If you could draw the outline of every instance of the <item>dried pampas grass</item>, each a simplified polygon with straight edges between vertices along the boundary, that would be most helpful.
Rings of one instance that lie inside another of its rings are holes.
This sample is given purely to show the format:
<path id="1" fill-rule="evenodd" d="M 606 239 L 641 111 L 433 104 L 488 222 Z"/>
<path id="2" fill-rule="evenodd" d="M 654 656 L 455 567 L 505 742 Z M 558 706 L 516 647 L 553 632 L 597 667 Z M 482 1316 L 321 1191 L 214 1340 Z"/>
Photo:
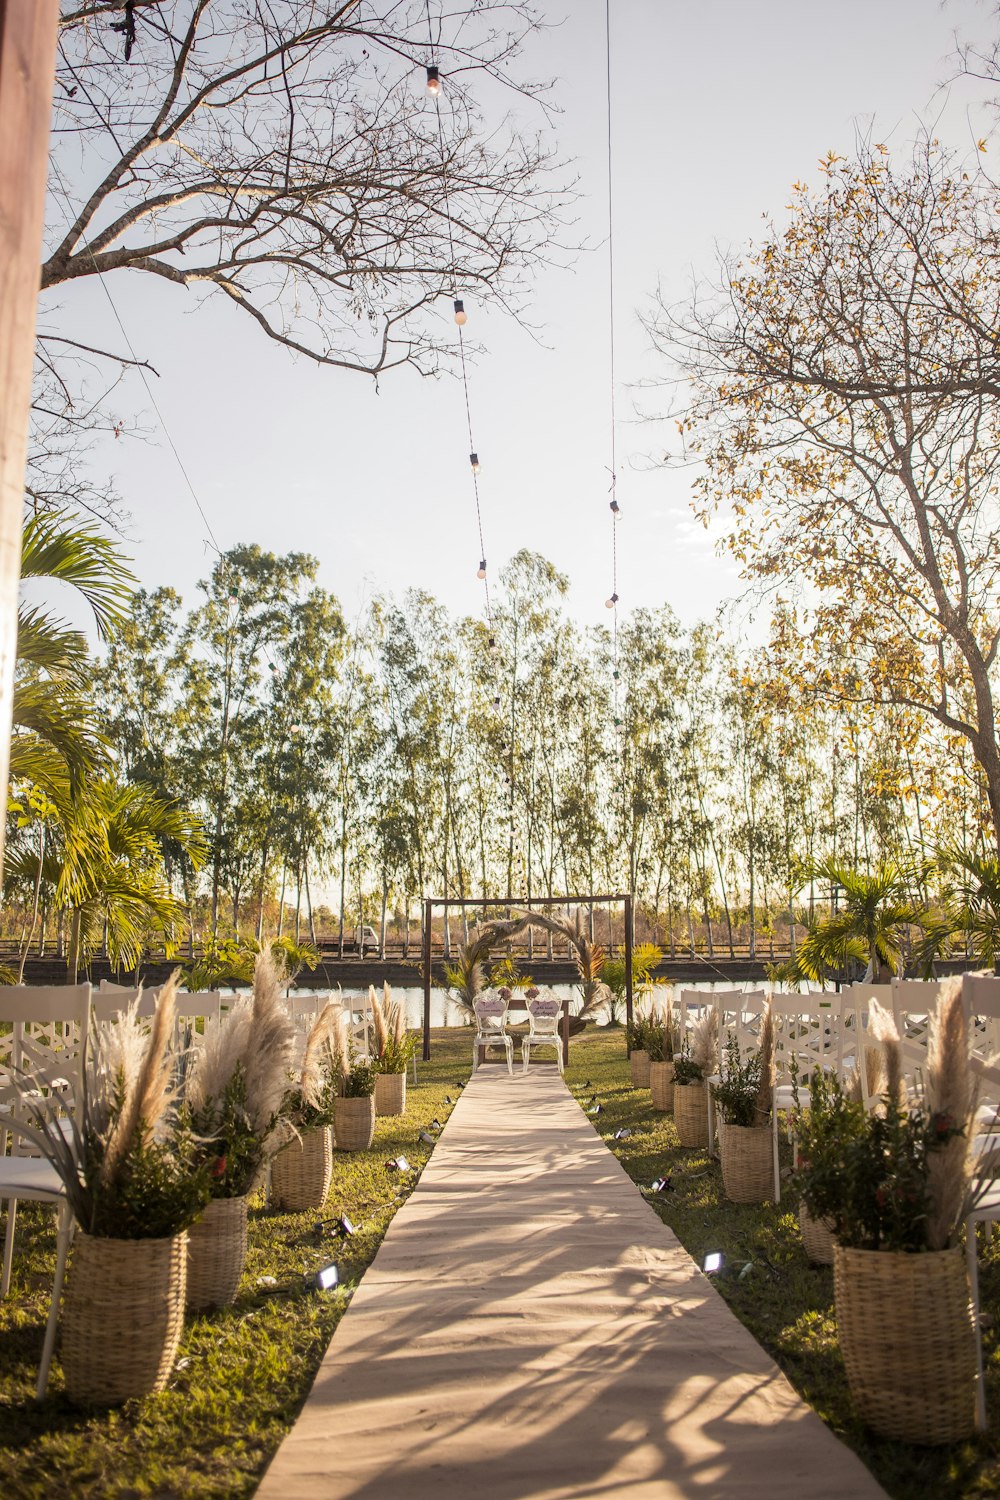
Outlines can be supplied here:
<path id="1" fill-rule="evenodd" d="M 320 1106 L 328 1073 L 331 1069 L 331 1043 L 340 1007 L 331 1001 L 324 1008 L 315 1022 L 308 1035 L 303 1057 L 300 1086 L 303 1103 L 312 1108 Z"/>
<path id="2" fill-rule="evenodd" d="M 391 989 L 388 983 L 384 983 L 381 999 L 372 985 L 370 988 L 370 1002 L 373 1020 L 373 1050 L 377 1058 L 384 1058 L 389 1041 L 400 1045 L 406 1035 L 406 1018 L 405 1007 L 402 1002 L 393 999 Z"/>
<path id="3" fill-rule="evenodd" d="M 286 1092 L 295 1052 L 295 1029 L 284 1005 L 281 993 L 285 978 L 284 969 L 267 949 L 257 955 L 254 971 L 252 1008 L 244 1065 L 246 1110 L 253 1129 L 263 1138 L 279 1112 Z"/>
<path id="4" fill-rule="evenodd" d="M 693 1062 L 700 1068 L 703 1077 L 707 1078 L 717 1072 L 719 1067 L 719 1017 L 717 1008 L 711 1004 L 692 1026 L 690 1055 Z"/>
<path id="5" fill-rule="evenodd" d="M 172 1079 L 173 1059 L 170 1049 L 175 1015 L 178 975 L 176 971 L 162 988 L 149 1034 L 137 1019 L 137 1000 L 117 1024 L 118 1037 L 111 1045 L 123 1063 L 121 1074 L 105 1074 L 103 1092 L 107 1093 L 108 1085 L 121 1088 L 117 1116 L 112 1118 L 100 1174 L 101 1186 L 107 1188 L 112 1184 L 140 1138 L 147 1142 L 155 1136 L 173 1099 Z M 95 1061 L 99 1067 L 103 1062 L 99 1048 Z M 95 1096 L 99 1088 L 99 1079 L 95 1079 Z"/>
<path id="6" fill-rule="evenodd" d="M 968 1189 L 970 1144 L 975 1120 L 976 1094 L 969 1064 L 970 1052 L 967 1017 L 962 1001 L 962 982 L 960 976 L 943 987 L 929 1027 L 925 1098 L 930 1127 L 946 1138 L 928 1154 L 928 1191 L 927 1244 L 931 1251 L 949 1247 L 964 1216 L 963 1207 Z"/>
<path id="7" fill-rule="evenodd" d="M 894 1017 L 875 1000 L 871 999 L 869 1003 L 869 1028 L 881 1045 L 882 1063 L 884 1070 L 884 1087 L 878 1091 L 900 1111 L 906 1108 L 906 1096 L 900 1040 Z"/>
<path id="8" fill-rule="evenodd" d="M 211 1100 L 221 1100 L 237 1068 L 243 1063 L 247 1053 L 253 1005 L 250 997 L 245 997 L 237 1001 L 226 1017 L 209 1021 L 196 1049 L 194 1061 L 189 1076 L 186 1092 L 188 1102 L 195 1113 L 200 1113 Z"/>
<path id="9" fill-rule="evenodd" d="M 766 1120 L 769 1116 L 773 1100 L 774 1068 L 773 1060 L 774 1044 L 774 1027 L 770 1000 L 765 1005 L 762 1015 L 759 1037 L 760 1076 L 755 1107 L 757 1118 Z"/>

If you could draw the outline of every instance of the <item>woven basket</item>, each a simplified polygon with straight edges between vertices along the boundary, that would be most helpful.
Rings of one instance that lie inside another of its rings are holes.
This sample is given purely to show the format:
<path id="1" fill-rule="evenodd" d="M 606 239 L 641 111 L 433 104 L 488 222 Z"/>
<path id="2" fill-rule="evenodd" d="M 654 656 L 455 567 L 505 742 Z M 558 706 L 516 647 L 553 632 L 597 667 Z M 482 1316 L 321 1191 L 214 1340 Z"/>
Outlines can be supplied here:
<path id="1" fill-rule="evenodd" d="M 229 1305 L 235 1298 L 247 1256 L 247 1196 L 211 1200 L 200 1218 L 188 1231 L 188 1258 L 186 1304 L 188 1311 L 198 1311 Z"/>
<path id="2" fill-rule="evenodd" d="M 835 1242 L 828 1220 L 816 1219 L 810 1214 L 804 1202 L 799 1203 L 799 1222 L 803 1247 L 810 1261 L 820 1265 L 833 1265 Z"/>
<path id="3" fill-rule="evenodd" d="M 976 1337 L 962 1249 L 917 1253 L 864 1251 L 836 1246 L 834 1250 L 834 1290 L 839 1341 L 854 1405 L 866 1424 L 883 1437 L 924 1445 L 950 1444 L 973 1435 L 975 1414 Z"/>
<path id="4" fill-rule="evenodd" d="M 705 1148 L 708 1144 L 707 1107 L 706 1084 L 701 1080 L 685 1085 L 673 1084 L 673 1108 L 680 1146 L 690 1148 Z"/>
<path id="5" fill-rule="evenodd" d="M 674 1107 L 674 1065 L 672 1061 L 666 1062 L 652 1062 L 648 1064 L 649 1087 L 651 1091 L 653 1109 L 663 1112 L 671 1112 Z"/>
<path id="6" fill-rule="evenodd" d="M 335 1124 L 336 1148 L 343 1150 L 367 1150 L 372 1144 L 375 1120 L 375 1106 L 374 1095 L 361 1098 L 338 1097 L 336 1101 Z"/>
<path id="7" fill-rule="evenodd" d="M 111 1405 L 164 1390 L 173 1368 L 183 1327 L 187 1241 L 186 1233 L 169 1238 L 128 1240 L 94 1237 L 77 1231 L 62 1310 L 62 1361 L 67 1397 L 80 1405 Z"/>
<path id="8" fill-rule="evenodd" d="M 332 1133 L 330 1127 L 315 1127 L 301 1131 L 300 1138 L 292 1141 L 273 1157 L 271 1172 L 271 1201 L 274 1206 L 295 1212 L 323 1208 L 332 1178 Z"/>
<path id="9" fill-rule="evenodd" d="M 774 1201 L 773 1143 L 771 1124 L 745 1127 L 726 1122 L 720 1137 L 720 1155 L 724 1189 L 729 1200 L 736 1203 L 756 1204 Z"/>
<path id="10" fill-rule="evenodd" d="M 650 1088 L 650 1061 L 648 1053 L 641 1049 L 633 1049 L 629 1058 L 631 1081 L 633 1086 L 639 1088 Z"/>
<path id="11" fill-rule="evenodd" d="M 405 1114 L 406 1102 L 406 1072 L 376 1075 L 374 1100 L 376 1116 L 399 1116 Z"/>

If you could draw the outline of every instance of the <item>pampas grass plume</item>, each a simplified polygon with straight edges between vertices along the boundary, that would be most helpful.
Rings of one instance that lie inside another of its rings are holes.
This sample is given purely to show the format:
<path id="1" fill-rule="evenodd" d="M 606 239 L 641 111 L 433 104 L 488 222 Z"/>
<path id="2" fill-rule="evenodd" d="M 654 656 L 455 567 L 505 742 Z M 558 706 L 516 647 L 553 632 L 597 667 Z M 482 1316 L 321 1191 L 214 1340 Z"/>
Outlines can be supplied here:
<path id="1" fill-rule="evenodd" d="M 255 1131 L 264 1137 L 280 1108 L 286 1091 L 295 1049 L 295 1030 L 282 1001 L 281 990 L 284 975 L 269 950 L 257 954 L 254 971 L 252 1016 L 249 1030 L 245 1069 L 247 1114 Z"/>
<path id="2" fill-rule="evenodd" d="M 969 1151 L 975 1115 L 976 1093 L 971 1076 L 967 1018 L 962 999 L 962 982 L 960 976 L 943 986 L 929 1026 L 925 1101 L 930 1123 L 941 1122 L 943 1129 L 962 1130 L 928 1153 L 928 1188 L 927 1243 L 930 1250 L 948 1249 L 962 1220 L 969 1175 Z"/>

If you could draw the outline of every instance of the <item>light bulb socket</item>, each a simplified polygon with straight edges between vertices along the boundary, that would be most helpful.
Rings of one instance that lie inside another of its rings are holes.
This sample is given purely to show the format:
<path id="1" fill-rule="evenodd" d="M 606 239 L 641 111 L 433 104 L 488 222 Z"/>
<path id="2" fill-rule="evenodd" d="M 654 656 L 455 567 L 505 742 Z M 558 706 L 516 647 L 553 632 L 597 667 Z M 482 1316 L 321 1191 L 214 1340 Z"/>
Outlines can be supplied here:
<path id="1" fill-rule="evenodd" d="M 610 503 L 610 509 L 614 516 L 618 516 L 620 513 L 620 507 L 616 499 L 612 499 Z"/>
<path id="2" fill-rule="evenodd" d="M 439 96 L 441 91 L 441 83 L 439 69 L 436 65 L 428 65 L 426 68 L 426 82 L 427 92 L 433 97 Z"/>
<path id="3" fill-rule="evenodd" d="M 495 709 L 500 709 L 500 700 L 499 696 L 495 696 L 493 701 L 493 705 Z"/>
<path id="4" fill-rule="evenodd" d="M 472 471 L 477 474 L 480 470 L 480 460 L 477 452 L 471 452 L 469 456 Z"/>
<path id="5" fill-rule="evenodd" d="M 467 321 L 467 314 L 464 307 L 464 301 L 461 299 L 454 299 L 454 315 L 455 321 L 458 326 L 463 326 Z"/>
<path id="6" fill-rule="evenodd" d="M 491 634 L 488 639 L 488 648 L 492 651 L 496 651 L 497 647 L 495 637 Z"/>

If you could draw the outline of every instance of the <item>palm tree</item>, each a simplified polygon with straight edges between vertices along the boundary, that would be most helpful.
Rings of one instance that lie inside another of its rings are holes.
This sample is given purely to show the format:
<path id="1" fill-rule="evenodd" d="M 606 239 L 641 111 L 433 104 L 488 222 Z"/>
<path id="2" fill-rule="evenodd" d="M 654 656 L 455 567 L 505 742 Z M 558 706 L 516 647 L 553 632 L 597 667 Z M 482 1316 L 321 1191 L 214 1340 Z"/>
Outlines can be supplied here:
<path id="1" fill-rule="evenodd" d="M 944 846 L 938 853 L 934 864 L 948 878 L 941 909 L 928 920 L 926 936 L 920 947 L 920 957 L 928 967 L 936 957 L 950 956 L 957 938 L 978 965 L 989 965 L 1000 973 L 1000 863 L 996 854 L 979 854 L 954 846 Z"/>
<path id="2" fill-rule="evenodd" d="M 880 863 L 872 874 L 856 871 L 832 858 L 805 869 L 805 877 L 825 880 L 840 891 L 840 908 L 808 930 L 788 968 L 789 977 L 820 979 L 856 960 L 867 961 L 869 978 L 875 983 L 887 983 L 893 974 L 901 973 L 903 966 L 903 943 L 913 925 L 921 927 L 927 916 L 924 906 L 914 902 L 911 894 L 915 883 L 913 876 L 891 861 Z"/>

